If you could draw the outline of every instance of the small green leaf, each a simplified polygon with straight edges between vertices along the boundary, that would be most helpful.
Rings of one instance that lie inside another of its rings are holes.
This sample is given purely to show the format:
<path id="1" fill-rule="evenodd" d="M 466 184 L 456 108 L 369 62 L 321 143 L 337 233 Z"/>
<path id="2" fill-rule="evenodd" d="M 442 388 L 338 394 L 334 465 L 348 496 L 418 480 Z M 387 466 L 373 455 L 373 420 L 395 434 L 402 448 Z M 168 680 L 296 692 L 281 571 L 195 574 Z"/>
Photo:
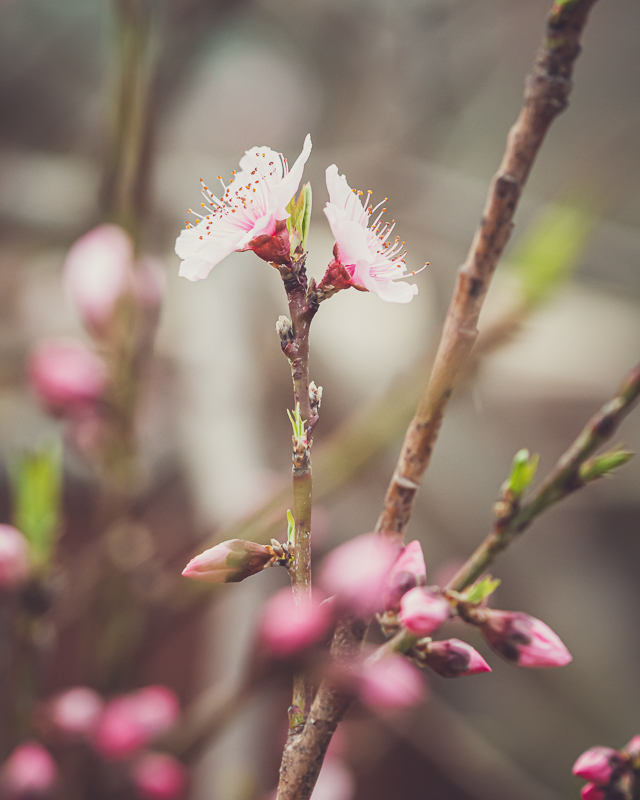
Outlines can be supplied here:
<path id="1" fill-rule="evenodd" d="M 584 248 L 589 234 L 593 228 L 596 220 L 593 214 L 574 206 L 564 205 L 554 203 L 544 208 L 536 220 L 526 232 L 524 239 L 509 259 L 514 273 L 520 280 L 524 303 L 528 306 L 535 306 L 547 300 L 557 287 L 569 277 Z"/>
<path id="2" fill-rule="evenodd" d="M 295 527 L 295 521 L 293 516 L 290 510 L 288 508 L 287 513 L 287 523 L 288 527 L 287 536 L 288 545 L 292 546 L 294 545 Z"/>
<path id="3" fill-rule="evenodd" d="M 37 451 L 22 454 L 14 459 L 10 466 L 13 506 L 13 523 L 24 535 L 29 543 L 32 562 L 36 568 L 46 567 L 51 559 L 60 517 L 61 493 L 61 445 L 57 442 Z"/>
<path id="4" fill-rule="evenodd" d="M 303 187 L 303 189 L 300 196 L 304 195 L 304 207 L 302 216 L 300 222 L 300 230 L 303 250 L 306 250 L 308 236 L 310 225 L 312 206 L 312 192 L 310 183 L 306 183 Z"/>
<path id="5" fill-rule="evenodd" d="M 288 416 L 292 425 L 294 436 L 296 439 L 300 439 L 304 436 L 306 420 L 301 420 L 300 407 L 299 403 L 297 402 L 295 412 L 287 411 Z"/>
<path id="6" fill-rule="evenodd" d="M 287 219 L 287 224 L 290 241 L 291 254 L 293 254 L 300 244 L 304 250 L 306 247 L 310 219 L 312 198 L 311 191 L 311 187 L 308 182 L 303 187 L 297 199 L 294 196 L 286 208 L 290 215 Z"/>
<path id="7" fill-rule="evenodd" d="M 472 604 L 479 604 L 487 597 L 492 594 L 501 583 L 500 579 L 493 579 L 489 574 L 475 584 L 471 586 L 464 596 L 467 601 Z"/>
<path id="8" fill-rule="evenodd" d="M 579 477 L 586 482 L 592 481 L 611 473 L 616 469 L 626 464 L 633 458 L 634 454 L 630 451 L 623 449 L 621 445 L 617 445 L 619 446 L 586 461 L 580 466 L 579 473 Z"/>
<path id="9" fill-rule="evenodd" d="M 528 449 L 522 449 L 514 457 L 510 474 L 507 483 L 506 488 L 515 498 L 519 498 L 532 482 L 536 474 L 539 458 L 538 454 L 530 456 Z"/>

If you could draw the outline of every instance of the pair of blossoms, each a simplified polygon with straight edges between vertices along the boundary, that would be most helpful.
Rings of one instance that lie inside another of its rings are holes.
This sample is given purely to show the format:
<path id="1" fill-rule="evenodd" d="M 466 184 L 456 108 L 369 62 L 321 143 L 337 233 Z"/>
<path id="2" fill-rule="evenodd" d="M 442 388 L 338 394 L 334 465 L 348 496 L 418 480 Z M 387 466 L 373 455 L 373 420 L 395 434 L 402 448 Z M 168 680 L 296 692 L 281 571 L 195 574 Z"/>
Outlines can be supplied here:
<path id="1" fill-rule="evenodd" d="M 309 605 L 296 605 L 290 589 L 286 588 L 277 593 L 267 602 L 259 628 L 260 640 L 273 657 L 292 657 L 325 641 L 332 625 L 342 612 L 367 617 L 376 614 L 384 634 L 391 635 L 403 629 L 416 640 L 406 654 L 421 667 L 428 667 L 447 679 L 492 671 L 485 660 L 471 645 L 456 638 L 436 641 L 431 638 L 446 621 L 455 616 L 477 627 L 489 645 L 506 659 L 524 667 L 544 667 L 563 666 L 571 661 L 571 655 L 560 639 L 546 624 L 524 613 L 489 609 L 483 601 L 472 602 L 459 595 L 426 585 L 426 567 L 420 543 L 416 540 L 404 547 L 372 532 L 360 536 L 338 547 L 327 556 L 319 572 L 318 586 Z M 423 690 L 421 676 L 407 660 L 396 654 L 378 658 L 363 658 L 352 670 L 334 677 L 358 693 L 371 706 L 397 707 L 408 706 L 420 701 Z M 287 565 L 289 557 L 286 548 L 274 540 L 271 547 L 236 539 L 220 543 L 191 560 L 183 572 L 184 577 L 215 583 L 237 582 L 274 565 Z"/>
<path id="2" fill-rule="evenodd" d="M 618 751 L 610 747 L 598 746 L 589 749 L 578 758 L 573 767 L 573 774 L 588 781 L 581 791 L 582 800 L 631 800 L 638 795 L 640 784 L 640 735 L 635 735 L 625 747 Z"/>
<path id="3" fill-rule="evenodd" d="M 296 205 L 292 202 L 301 182 L 304 166 L 311 152 L 311 138 L 307 134 L 302 152 L 289 171 L 285 157 L 267 147 L 255 147 L 247 151 L 232 179 L 219 198 L 202 182 L 203 210 L 194 224 L 188 222 L 176 242 L 176 253 L 181 258 L 180 275 L 194 282 L 206 278 L 213 267 L 234 251 L 252 250 L 261 258 L 275 265 L 291 265 L 293 253 L 303 254 L 311 202 L 309 185 L 305 186 Z M 401 281 L 407 268 L 404 259 L 403 242 L 390 238 L 396 222 L 382 223 L 381 218 L 386 209 L 378 210 L 383 204 L 369 205 L 370 191 L 363 200 L 363 193 L 352 190 L 344 175 L 339 175 L 337 165 L 332 165 L 326 169 L 326 183 L 330 198 L 324 210 L 335 240 L 334 257 L 319 288 L 322 297 L 352 286 L 359 290 L 372 292 L 389 302 L 408 303 L 418 291 L 418 286 Z M 297 227 L 291 215 L 301 209 L 303 232 Z"/>
<path id="4" fill-rule="evenodd" d="M 57 752 L 73 748 L 89 746 L 107 764 L 119 763 L 137 800 L 177 800 L 184 797 L 188 781 L 187 769 L 171 755 L 148 749 L 150 744 L 174 725 L 180 714 L 179 702 L 175 694 L 165 686 L 156 685 L 144 688 L 115 698 L 106 704 L 98 693 L 88 687 L 78 686 L 67 690 L 49 700 L 38 710 L 37 721 L 45 740 L 50 740 Z M 53 797 L 60 787 L 60 775 L 56 760 L 48 749 L 37 741 L 27 741 L 16 748 L 0 769 L 0 785 L 7 800 L 26 800 Z"/>

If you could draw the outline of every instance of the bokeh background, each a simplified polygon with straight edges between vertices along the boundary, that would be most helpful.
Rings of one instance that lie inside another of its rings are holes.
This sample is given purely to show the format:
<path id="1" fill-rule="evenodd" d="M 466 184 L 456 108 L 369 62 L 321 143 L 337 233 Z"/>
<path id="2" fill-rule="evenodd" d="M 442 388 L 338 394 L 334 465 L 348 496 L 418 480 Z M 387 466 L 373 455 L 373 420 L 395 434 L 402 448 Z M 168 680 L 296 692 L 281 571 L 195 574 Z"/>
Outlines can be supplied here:
<path id="1" fill-rule="evenodd" d="M 312 329 L 312 378 L 325 389 L 315 448 L 339 441 L 354 415 L 387 397 L 385 414 L 371 413 L 359 440 L 367 456 L 349 477 L 331 481 L 353 454 L 334 449 L 322 463 L 328 486 L 313 514 L 316 554 L 374 526 L 410 412 L 417 370 L 424 370 L 437 339 L 458 266 L 463 261 L 522 96 L 523 82 L 542 34 L 548 0 L 157 0 L 153 5 L 147 137 L 139 197 L 142 246 L 166 267 L 166 293 L 140 425 L 146 475 L 142 515 L 158 543 L 122 571 L 137 598 L 154 605 L 203 536 L 215 539 L 287 484 L 290 465 L 290 378 L 273 325 L 287 307 L 279 276 L 251 253 L 234 254 L 197 285 L 178 279 L 174 240 L 199 197 L 199 178 L 228 177 L 246 148 L 265 143 L 294 160 L 308 131 L 315 145 L 305 173 L 315 192 L 309 270 L 319 280 L 334 244 L 324 217 L 324 168 L 335 162 L 353 185 L 385 198 L 407 247 L 410 270 L 431 263 L 416 279 L 421 292 L 409 306 L 387 305 L 374 296 L 343 291 L 321 307 Z M 431 583 L 451 572 L 490 529 L 494 502 L 514 453 L 523 446 L 541 454 L 540 473 L 546 472 L 638 358 L 640 339 L 640 48 L 640 6 L 630 0 L 597 3 L 586 30 L 569 109 L 554 124 L 533 171 L 517 215 L 515 231 L 481 319 L 485 331 L 518 305 L 513 265 L 558 203 L 589 210 L 589 233 L 572 254 L 575 272 L 477 363 L 453 399 L 408 532 L 423 543 Z M 356 800 L 407 797 L 548 800 L 577 797 L 580 783 L 569 774 L 574 758 L 593 743 L 619 747 L 639 731 L 640 699 L 637 686 L 640 531 L 639 467 L 633 462 L 611 480 L 603 480 L 546 513 L 491 571 L 503 581 L 494 603 L 542 618 L 558 632 L 575 657 L 563 670 L 527 672 L 502 663 L 471 638 L 492 664 L 493 674 L 451 682 L 430 675 L 431 699 L 409 713 L 380 717 L 356 707 L 345 724 L 338 748 Z M 43 335 L 85 336 L 61 289 L 64 254 L 75 239 L 109 216 L 109 146 L 118 73 L 117 6 L 95 0 L 3 0 L 0 9 L 0 441 L 3 459 L 63 434 L 63 426 L 43 414 L 27 385 L 24 365 L 28 351 Z M 120 679 L 119 690 L 157 679 L 173 684 L 185 701 L 239 671 L 263 602 L 286 578 L 275 570 L 212 594 L 207 610 L 149 635 L 153 653 Z M 265 796 L 274 787 L 286 720 L 287 692 L 262 691 L 210 745 L 197 765 L 191 796 L 200 800 L 246 800 Z M 71 448 L 65 454 L 65 523 L 60 552 L 84 553 L 96 478 Z M 40 686 L 41 695 L 88 679 L 77 638 L 53 626 L 56 653 Z M 634 450 L 640 447 L 638 417 L 630 416 L 619 435 Z M 91 625 L 90 607 L 80 607 L 69 626 Z M 316 800 L 343 798 L 343 777 Z M 7 522 L 11 512 L 6 479 L 0 506 Z"/>

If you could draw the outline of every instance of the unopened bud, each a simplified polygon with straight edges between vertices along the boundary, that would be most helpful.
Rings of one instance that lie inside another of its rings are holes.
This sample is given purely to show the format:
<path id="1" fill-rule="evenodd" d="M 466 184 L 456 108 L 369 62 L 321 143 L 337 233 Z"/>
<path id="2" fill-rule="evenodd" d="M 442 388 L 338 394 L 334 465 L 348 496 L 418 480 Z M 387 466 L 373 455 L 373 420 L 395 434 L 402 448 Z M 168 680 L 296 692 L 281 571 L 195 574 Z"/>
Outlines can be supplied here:
<path id="1" fill-rule="evenodd" d="M 466 676 L 492 671 L 483 657 L 470 645 L 458 639 L 453 638 L 448 640 L 430 642 L 424 656 L 424 663 L 442 677 L 450 678 Z"/>
<path id="2" fill-rule="evenodd" d="M 418 540 L 414 540 L 404 547 L 393 566 L 390 573 L 385 593 L 385 608 L 389 611 L 397 613 L 400 609 L 400 601 L 404 594 L 417 586 L 424 586 L 426 582 L 426 568 L 421 545 Z"/>
<path id="3" fill-rule="evenodd" d="M 618 447 L 585 461 L 580 467 L 579 472 L 579 477 L 585 482 L 592 481 L 609 474 L 618 468 L 629 462 L 635 455 L 631 452 Z"/>
<path id="4" fill-rule="evenodd" d="M 94 406 L 104 393 L 107 382 L 107 369 L 105 363 L 97 354 L 78 342 L 62 339 L 52 339 L 41 342 L 31 353 L 28 366 L 30 382 L 44 407 L 53 414 L 68 416 L 81 415 Z"/>
<path id="5" fill-rule="evenodd" d="M 26 742 L 15 749 L 2 767 L 0 781 L 4 791 L 3 796 L 9 800 L 34 800 L 51 796 L 55 785 L 58 771 L 55 761 L 47 750 L 37 742 Z"/>
<path id="6" fill-rule="evenodd" d="M 266 605 L 260 628 L 261 639 L 272 654 L 279 657 L 290 656 L 315 644 L 327 630 L 331 617 L 332 608 L 329 604 L 320 601 L 321 599 L 316 592 L 308 601 L 297 604 L 290 588 L 285 588 L 270 598 Z"/>
<path id="7" fill-rule="evenodd" d="M 322 397 L 323 390 L 322 386 L 318 387 L 313 380 L 309 385 L 309 389 L 310 403 L 312 411 L 316 416 L 320 409 Z"/>
<path id="8" fill-rule="evenodd" d="M 543 622 L 524 613 L 495 610 L 487 610 L 485 621 L 480 626 L 481 633 L 493 649 L 505 658 L 523 667 L 549 667 L 564 666 L 572 660 L 572 656 L 558 636 Z"/>
<path id="9" fill-rule="evenodd" d="M 239 539 L 225 541 L 205 551 L 191 560 L 182 572 L 183 576 L 196 580 L 214 583 L 223 583 L 238 582 L 261 571 L 273 558 L 272 552 L 266 547 L 257 543 Z"/>
<path id="10" fill-rule="evenodd" d="M 420 672 L 404 656 L 393 654 L 372 663 L 365 662 L 357 672 L 357 682 L 361 700 L 373 708 L 395 709 L 405 708 L 418 704 L 425 694 L 425 683 Z"/>
<path id="11" fill-rule="evenodd" d="M 174 724 L 179 714 L 179 702 L 173 691 L 164 686 L 148 686 L 138 691 L 116 698 L 108 704 L 99 722 L 93 741 L 96 750 L 104 757 L 110 759 L 118 759 L 125 758 L 134 753 L 153 739 L 166 731 Z"/>
<path id="12" fill-rule="evenodd" d="M 587 783 L 581 790 L 581 796 L 582 800 L 605 800 L 606 794 L 603 788 L 593 783 Z"/>
<path id="13" fill-rule="evenodd" d="M 403 624 L 411 633 L 421 636 L 427 636 L 436 631 L 451 616 L 451 607 L 448 601 L 435 587 L 417 587 L 404 594 L 401 600 L 401 607 L 400 618 Z"/>
<path id="14" fill-rule="evenodd" d="M 25 581 L 29 573 L 29 556 L 27 540 L 20 531 L 11 525 L 0 524 L 0 589 L 13 589 Z"/>
<path id="15" fill-rule="evenodd" d="M 81 237 L 70 249 L 64 264 L 64 278 L 66 291 L 79 313 L 88 331 L 96 336 L 103 336 L 108 330 L 114 314 L 117 301 L 130 288 L 134 250 L 132 240 L 121 227 L 111 224 L 103 224 Z"/>
<path id="16" fill-rule="evenodd" d="M 188 782 L 188 774 L 186 769 L 179 761 L 167 754 L 149 752 L 137 759 L 132 768 L 132 780 L 137 797 L 141 800 L 175 800 L 183 796 Z"/>
<path id="17" fill-rule="evenodd" d="M 612 778 L 624 768 L 625 762 L 620 753 L 610 747 L 596 746 L 584 752 L 576 761 L 572 769 L 573 774 L 598 785 L 607 785 Z"/>
<path id="18" fill-rule="evenodd" d="M 319 583 L 328 595 L 335 595 L 337 604 L 355 613 L 365 616 L 370 615 L 382 608 L 384 591 L 390 571 L 398 554 L 399 544 L 375 533 L 370 533 L 355 538 L 333 550 L 326 558 L 320 573 Z"/>
<path id="19" fill-rule="evenodd" d="M 282 341 L 287 342 L 293 338 L 293 329 L 291 321 L 287 316 L 280 315 L 276 323 L 276 330 Z"/>
<path id="20" fill-rule="evenodd" d="M 47 715 L 50 722 L 58 732 L 70 737 L 89 736 L 94 732 L 98 724 L 104 704 L 99 694 L 89 687 L 79 686 L 68 690 L 53 698 L 48 704 Z"/>

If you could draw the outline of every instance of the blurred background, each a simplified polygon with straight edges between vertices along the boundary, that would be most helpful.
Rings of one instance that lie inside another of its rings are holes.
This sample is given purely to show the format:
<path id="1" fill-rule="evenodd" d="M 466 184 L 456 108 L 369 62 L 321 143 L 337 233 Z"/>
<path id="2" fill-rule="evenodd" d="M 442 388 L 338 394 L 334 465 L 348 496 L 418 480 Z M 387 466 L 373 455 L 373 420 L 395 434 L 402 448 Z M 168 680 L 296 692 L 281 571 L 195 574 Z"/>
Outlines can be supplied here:
<path id="1" fill-rule="evenodd" d="M 291 374 L 273 326 L 287 305 L 279 276 L 251 253 L 234 253 L 199 284 L 179 279 L 173 247 L 190 207 L 200 202 L 200 180 L 228 179 L 246 148 L 265 144 L 295 160 L 309 131 L 315 145 L 304 175 L 315 191 L 308 270 L 320 280 L 334 244 L 324 216 L 324 169 L 335 162 L 353 186 L 383 197 L 407 246 L 409 270 L 431 263 L 417 278 L 419 294 L 409 306 L 385 304 L 377 296 L 345 291 L 323 304 L 312 328 L 311 378 L 325 389 L 314 449 L 317 496 L 313 526 L 315 554 L 372 529 L 443 320 L 458 266 L 464 260 L 543 30 L 548 0 L 154 0 L 56 0 L 3 0 L 0 11 L 0 445 L 5 470 L 0 493 L 0 522 L 15 521 L 17 500 L 10 487 L 11 463 L 70 434 L 68 422 L 46 415 L 27 380 L 27 354 L 45 336 L 90 339 L 62 286 L 62 265 L 72 243 L 102 221 L 120 222 L 161 266 L 166 284 L 152 358 L 146 349 L 136 408 L 138 466 L 135 481 L 114 491 L 75 441 L 65 445 L 57 549 L 34 618 L 32 681 L 21 722 L 2 731 L 3 758 L 32 731 L 28 709 L 65 688 L 86 683 L 108 696 L 153 683 L 170 685 L 186 708 L 205 687 L 232 682 L 243 664 L 264 599 L 286 582 L 282 570 L 270 570 L 248 582 L 204 593 L 183 587 L 179 571 L 201 545 L 235 535 L 282 538 L 286 493 L 264 515 L 250 515 L 289 485 Z M 569 108 L 552 126 L 522 199 L 511 244 L 498 271 L 481 320 L 485 341 L 452 402 L 407 535 L 423 543 L 430 583 L 444 581 L 490 529 L 493 505 L 517 449 L 540 453 L 540 475 L 545 474 L 638 358 L 640 339 L 640 49 L 640 6 L 630 0 L 597 4 L 586 29 Z M 620 747 L 638 730 L 640 509 L 636 462 L 552 509 L 491 570 L 502 581 L 494 605 L 539 616 L 561 636 L 575 658 L 562 670 L 525 671 L 504 663 L 453 622 L 450 634 L 466 638 L 488 658 L 494 673 L 452 682 L 430 674 L 431 698 L 410 712 L 377 715 L 356 706 L 343 726 L 333 771 L 316 800 L 410 797 L 544 800 L 577 797 L 580 783 L 569 774 L 575 757 L 594 743 Z M 198 800 L 251 800 L 273 791 L 286 727 L 287 687 L 261 689 L 216 735 L 200 745 L 188 796 Z M 640 448 L 638 417 L 632 415 L 618 435 L 633 450 Z M 100 797 L 103 788 L 76 790 L 77 797 Z"/>

